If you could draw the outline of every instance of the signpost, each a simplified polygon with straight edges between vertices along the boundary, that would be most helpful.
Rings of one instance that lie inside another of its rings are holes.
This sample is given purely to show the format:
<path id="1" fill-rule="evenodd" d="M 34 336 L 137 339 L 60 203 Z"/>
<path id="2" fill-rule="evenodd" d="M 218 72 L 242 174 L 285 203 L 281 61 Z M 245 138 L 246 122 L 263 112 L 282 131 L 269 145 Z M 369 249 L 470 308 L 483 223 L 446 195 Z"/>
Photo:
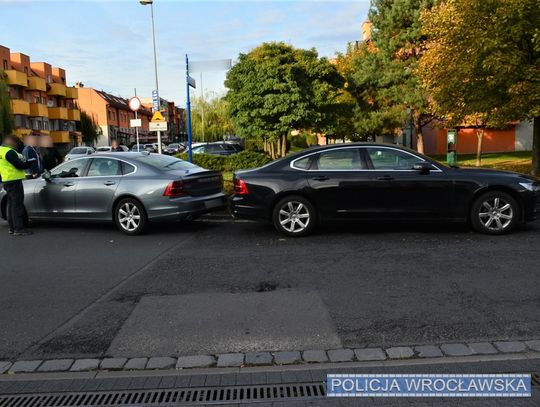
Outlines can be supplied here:
<path id="1" fill-rule="evenodd" d="M 139 151 L 139 129 L 142 125 L 142 123 L 141 119 L 138 119 L 138 111 L 141 107 L 141 103 L 140 99 L 136 96 L 134 96 L 130 99 L 128 103 L 129 107 L 132 111 L 134 111 L 135 116 L 135 120 L 130 120 L 130 127 L 134 127 L 136 132 L 136 137 L 137 151 Z M 136 88 L 135 90 L 135 95 L 136 95 Z"/>
<path id="2" fill-rule="evenodd" d="M 153 108 L 154 112 L 159 111 L 160 109 L 160 101 L 159 94 L 157 90 L 153 90 L 152 93 Z"/>
<path id="3" fill-rule="evenodd" d="M 167 127 L 167 122 L 160 111 L 155 111 L 150 123 L 149 124 L 149 131 L 156 131 L 157 133 L 158 153 L 160 154 L 162 153 L 161 132 L 163 131 L 167 131 L 168 125 Z"/>

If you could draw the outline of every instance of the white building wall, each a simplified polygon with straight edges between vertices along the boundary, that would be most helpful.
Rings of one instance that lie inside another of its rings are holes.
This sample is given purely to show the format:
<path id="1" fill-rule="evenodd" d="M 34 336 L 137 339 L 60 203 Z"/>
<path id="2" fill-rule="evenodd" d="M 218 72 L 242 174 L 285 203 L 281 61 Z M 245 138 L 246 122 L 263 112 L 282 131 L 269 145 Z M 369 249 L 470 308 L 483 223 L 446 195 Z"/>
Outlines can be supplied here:
<path id="1" fill-rule="evenodd" d="M 515 135 L 515 151 L 532 151 L 533 135 L 533 125 L 532 121 L 522 121 L 516 126 Z"/>

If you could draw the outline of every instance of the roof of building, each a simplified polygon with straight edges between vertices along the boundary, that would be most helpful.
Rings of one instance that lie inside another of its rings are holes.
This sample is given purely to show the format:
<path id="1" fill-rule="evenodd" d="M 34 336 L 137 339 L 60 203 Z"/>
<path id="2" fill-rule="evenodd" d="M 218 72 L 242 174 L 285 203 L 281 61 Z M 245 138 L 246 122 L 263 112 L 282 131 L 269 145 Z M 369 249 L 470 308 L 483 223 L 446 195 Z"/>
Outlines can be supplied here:
<path id="1" fill-rule="evenodd" d="M 113 95 L 108 93 L 101 90 L 101 91 L 96 90 L 97 93 L 110 105 L 117 108 L 125 110 L 130 110 L 128 102 L 128 99 Z M 138 112 L 145 113 L 151 116 L 152 112 L 151 111 L 143 107 L 141 107 Z"/>

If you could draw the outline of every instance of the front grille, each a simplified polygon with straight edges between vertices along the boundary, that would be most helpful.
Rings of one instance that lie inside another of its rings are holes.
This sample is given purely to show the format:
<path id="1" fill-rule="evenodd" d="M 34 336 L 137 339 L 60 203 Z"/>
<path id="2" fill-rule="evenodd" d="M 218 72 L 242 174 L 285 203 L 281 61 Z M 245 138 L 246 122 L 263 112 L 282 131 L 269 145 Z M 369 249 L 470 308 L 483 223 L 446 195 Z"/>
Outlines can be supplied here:
<path id="1" fill-rule="evenodd" d="M 159 390 L 115 391 L 99 392 L 53 393 L 5 396 L 0 396 L 0 407 L 85 407 L 142 406 L 163 406 L 250 403 L 259 401 L 298 400 L 308 400 L 325 397 L 326 389 L 324 383 L 299 383 L 297 384 L 285 384 L 250 386 L 217 387 Z"/>

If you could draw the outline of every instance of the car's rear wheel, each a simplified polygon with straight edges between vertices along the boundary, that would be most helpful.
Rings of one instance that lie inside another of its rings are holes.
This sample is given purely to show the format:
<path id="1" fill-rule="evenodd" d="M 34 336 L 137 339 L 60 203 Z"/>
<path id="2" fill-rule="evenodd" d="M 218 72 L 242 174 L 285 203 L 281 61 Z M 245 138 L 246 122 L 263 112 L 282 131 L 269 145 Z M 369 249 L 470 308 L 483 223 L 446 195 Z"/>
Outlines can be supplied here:
<path id="1" fill-rule="evenodd" d="M 492 191 L 481 195 L 472 205 L 470 217 L 473 228 L 478 232 L 488 234 L 496 235 L 508 233 L 514 229 L 518 223 L 520 218 L 520 208 L 516 200 L 510 195 L 501 191 Z"/>
<path id="2" fill-rule="evenodd" d="M 115 222 L 120 231 L 129 235 L 137 235 L 141 234 L 145 231 L 147 224 L 147 220 L 146 213 L 142 204 L 134 198 L 125 198 L 117 203 L 114 213 Z"/>
<path id="3" fill-rule="evenodd" d="M 316 220 L 316 214 L 313 206 L 306 198 L 299 196 L 288 196 L 279 201 L 274 207 L 273 216 L 273 222 L 276 229 L 280 232 L 288 236 L 292 236 L 296 237 L 308 235 L 312 231 L 315 226 Z"/>

